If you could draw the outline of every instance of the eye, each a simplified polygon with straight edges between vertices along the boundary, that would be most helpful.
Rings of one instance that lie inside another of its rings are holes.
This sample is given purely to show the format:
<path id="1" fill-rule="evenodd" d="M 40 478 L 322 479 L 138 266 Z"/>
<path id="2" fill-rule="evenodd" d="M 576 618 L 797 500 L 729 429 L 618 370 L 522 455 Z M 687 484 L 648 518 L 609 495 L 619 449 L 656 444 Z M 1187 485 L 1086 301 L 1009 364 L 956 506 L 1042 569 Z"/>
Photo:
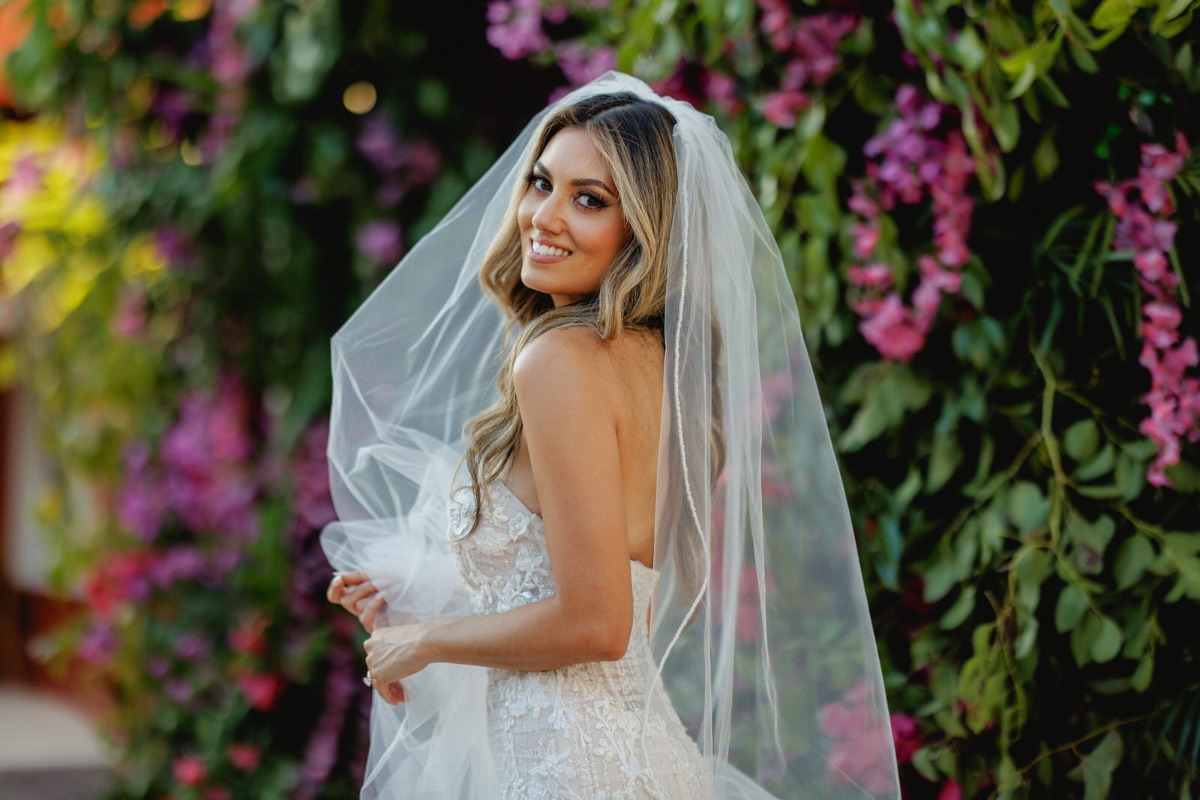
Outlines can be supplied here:
<path id="1" fill-rule="evenodd" d="M 586 192 L 581 192 L 577 197 L 577 202 L 586 209 L 593 210 L 599 209 L 607 207 L 608 203 L 597 195 Z"/>
<path id="2" fill-rule="evenodd" d="M 538 192 L 548 192 L 552 190 L 550 182 L 545 177 L 532 173 L 525 178 L 528 185 Z"/>

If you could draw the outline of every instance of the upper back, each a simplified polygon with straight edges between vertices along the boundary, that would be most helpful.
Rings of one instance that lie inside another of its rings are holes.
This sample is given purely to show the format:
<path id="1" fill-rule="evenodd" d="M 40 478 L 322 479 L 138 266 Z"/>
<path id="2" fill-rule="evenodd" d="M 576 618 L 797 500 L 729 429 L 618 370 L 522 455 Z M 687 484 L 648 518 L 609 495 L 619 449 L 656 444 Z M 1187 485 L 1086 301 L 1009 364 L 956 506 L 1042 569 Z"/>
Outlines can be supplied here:
<path id="1" fill-rule="evenodd" d="M 587 368 L 584 372 L 590 390 L 596 392 L 602 408 L 611 415 L 619 455 L 624 511 L 631 558 L 652 566 L 656 481 L 662 405 L 664 351 L 661 337 L 656 331 L 627 331 L 611 340 L 603 341 L 587 326 L 572 326 L 549 331 L 530 342 L 518 357 L 514 372 L 519 377 L 523 373 L 534 372 L 549 359 L 576 359 Z M 540 506 L 528 453 L 523 436 L 504 482 L 535 512 Z M 589 454 L 579 453 L 580 460 Z"/>

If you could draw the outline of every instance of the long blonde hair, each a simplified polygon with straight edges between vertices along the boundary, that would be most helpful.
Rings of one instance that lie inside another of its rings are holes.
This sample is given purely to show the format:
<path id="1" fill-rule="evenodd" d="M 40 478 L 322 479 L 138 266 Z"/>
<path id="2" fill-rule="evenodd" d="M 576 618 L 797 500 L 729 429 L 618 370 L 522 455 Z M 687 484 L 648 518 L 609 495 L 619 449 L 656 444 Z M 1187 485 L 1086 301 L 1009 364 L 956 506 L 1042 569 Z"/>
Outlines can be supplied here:
<path id="1" fill-rule="evenodd" d="M 662 106 L 626 93 L 593 96 L 548 116 L 524 161 L 522 176 L 530 172 L 552 137 L 564 128 L 584 129 L 610 170 L 630 234 L 591 298 L 556 309 L 548 295 L 525 286 L 521 280 L 523 255 L 516 209 L 528 185 L 522 178 L 514 188 L 504 223 L 480 265 L 480 280 L 484 289 L 520 328 L 500 368 L 498 376 L 499 400 L 491 407 L 467 421 L 464 430 L 467 446 L 465 458 L 476 500 L 475 524 L 481 518 L 482 486 L 501 478 L 515 454 L 523 431 L 513 380 L 514 361 L 526 344 L 551 329 L 585 325 L 603 340 L 612 340 L 626 330 L 656 330 L 661 334 L 667 294 L 667 257 L 677 191 L 676 159 L 672 134 L 675 118 Z"/>

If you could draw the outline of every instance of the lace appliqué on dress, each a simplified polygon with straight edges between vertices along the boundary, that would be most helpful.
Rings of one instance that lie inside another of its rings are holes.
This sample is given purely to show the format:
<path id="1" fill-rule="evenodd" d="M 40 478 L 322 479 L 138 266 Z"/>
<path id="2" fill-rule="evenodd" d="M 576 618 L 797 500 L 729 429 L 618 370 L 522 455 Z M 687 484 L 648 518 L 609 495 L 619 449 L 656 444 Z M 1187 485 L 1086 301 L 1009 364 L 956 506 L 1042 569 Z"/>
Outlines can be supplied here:
<path id="1" fill-rule="evenodd" d="M 489 670 L 488 711 L 490 737 L 504 800 L 643 800 L 647 798 L 702 800 L 712 796 L 706 764 L 676 715 L 657 676 L 645 629 L 635 625 L 627 652 L 619 661 L 580 664 L 543 672 Z M 494 483 L 487 487 L 488 499 L 479 525 L 473 532 L 474 498 L 469 487 L 457 490 L 450 499 L 450 539 L 455 558 L 478 614 L 495 613 L 554 596 L 555 590 L 541 518 L 530 512 L 504 484 Z M 645 619 L 658 573 L 637 562 L 631 562 L 635 619 Z"/>

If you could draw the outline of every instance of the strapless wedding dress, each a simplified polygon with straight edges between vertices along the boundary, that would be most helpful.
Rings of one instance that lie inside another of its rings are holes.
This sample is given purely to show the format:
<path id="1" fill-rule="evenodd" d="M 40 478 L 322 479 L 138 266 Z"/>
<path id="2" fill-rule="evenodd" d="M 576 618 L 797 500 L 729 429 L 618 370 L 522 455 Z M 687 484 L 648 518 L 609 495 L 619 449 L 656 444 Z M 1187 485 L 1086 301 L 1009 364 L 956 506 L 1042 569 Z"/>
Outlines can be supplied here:
<path id="1" fill-rule="evenodd" d="M 548 671 L 489 670 L 487 692 L 489 736 L 503 800 L 643 800 L 704 800 L 712 796 L 708 767 L 674 711 L 658 677 L 645 626 L 634 624 L 627 652 L 619 661 L 578 664 Z M 555 590 L 541 517 L 529 511 L 504 483 L 496 482 L 486 488 L 489 499 L 478 529 L 471 531 L 475 508 L 470 488 L 458 489 L 449 502 L 450 534 L 454 557 L 477 614 L 496 613 L 554 596 Z M 658 573 L 636 561 L 631 561 L 635 621 L 646 619 Z"/>

